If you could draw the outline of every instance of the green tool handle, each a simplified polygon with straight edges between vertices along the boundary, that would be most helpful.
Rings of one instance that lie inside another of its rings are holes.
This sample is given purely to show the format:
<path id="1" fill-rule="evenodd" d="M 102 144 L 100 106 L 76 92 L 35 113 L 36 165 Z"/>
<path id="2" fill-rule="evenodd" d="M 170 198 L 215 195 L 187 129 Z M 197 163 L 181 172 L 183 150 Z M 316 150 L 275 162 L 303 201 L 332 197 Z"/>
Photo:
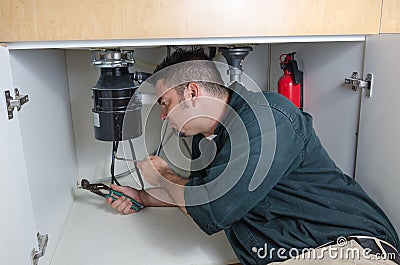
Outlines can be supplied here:
<path id="1" fill-rule="evenodd" d="M 111 190 L 110 193 L 105 197 L 107 198 L 111 197 L 113 200 L 114 202 L 117 198 L 113 195 L 119 196 L 117 197 L 121 197 L 123 196 L 129 199 L 132 203 L 131 209 L 132 209 L 136 211 L 141 211 L 139 210 L 145 208 L 145 206 L 138 202 L 134 199 L 122 193 L 117 191 Z"/>

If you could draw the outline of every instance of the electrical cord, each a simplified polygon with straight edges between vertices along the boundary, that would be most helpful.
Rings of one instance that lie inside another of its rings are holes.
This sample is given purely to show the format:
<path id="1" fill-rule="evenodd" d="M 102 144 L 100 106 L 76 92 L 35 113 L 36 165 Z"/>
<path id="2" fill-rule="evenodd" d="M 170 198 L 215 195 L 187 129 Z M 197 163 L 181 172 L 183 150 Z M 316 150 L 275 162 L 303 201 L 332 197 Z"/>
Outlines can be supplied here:
<path id="1" fill-rule="evenodd" d="M 126 176 L 130 174 L 136 170 L 136 168 L 134 169 L 129 169 L 114 176 L 115 180 L 116 179 Z M 113 178 L 112 174 L 110 177 L 108 177 L 101 179 L 97 180 L 97 182 L 95 183 L 107 182 L 113 179 Z M 165 142 L 164 145 L 168 143 L 171 138 L 174 134 L 173 130 L 168 136 L 164 138 Z M 162 149 L 162 145 L 161 142 L 157 149 L 150 153 L 150 155 L 156 155 L 157 151 L 158 153 L 159 148 Z M 113 151 L 113 155 L 115 155 L 115 154 Z M 115 160 L 115 157 L 114 158 Z"/>
<path id="2" fill-rule="evenodd" d="M 113 141 L 113 147 L 111 169 L 111 176 L 109 177 L 97 180 L 97 183 L 106 182 L 111 181 L 112 184 L 116 184 L 121 186 L 117 179 L 128 175 L 132 173 L 132 172 L 136 172 L 138 176 L 142 190 L 144 190 L 144 183 L 142 175 L 137 167 L 136 163 L 134 163 L 134 169 L 130 169 L 119 174 L 115 175 L 115 155 L 118 149 L 119 141 Z M 170 140 L 175 133 L 172 131 L 165 137 L 167 129 L 167 125 L 164 129 L 161 141 L 157 149 L 150 153 L 151 155 L 155 155 L 159 156 L 162 149 Z M 132 159 L 136 160 L 136 156 L 133 144 L 129 138 L 129 144 L 132 156 Z M 191 156 L 191 151 L 186 139 L 181 139 L 187 151 Z"/>
<path id="3" fill-rule="evenodd" d="M 119 141 L 113 141 L 112 157 L 111 166 L 111 183 L 114 184 L 118 184 L 116 185 L 121 186 L 121 184 L 120 184 L 115 176 L 115 154 L 116 154 L 118 149 Z"/>
<path id="4" fill-rule="evenodd" d="M 135 169 L 129 169 L 129 170 L 122 172 L 114 176 L 117 179 L 121 178 L 130 174 L 135 171 L 133 170 Z M 96 180 L 96 183 L 108 182 L 112 180 L 112 179 L 111 175 L 110 177 L 103 178 L 98 180 Z"/>
<path id="5" fill-rule="evenodd" d="M 158 147 L 155 155 L 158 156 L 159 156 L 159 155 L 161 151 L 161 149 L 163 145 L 163 143 L 167 129 L 168 125 L 168 122 L 167 122 L 164 128 L 164 131 L 161 138 L 160 143 Z"/>
<path id="6" fill-rule="evenodd" d="M 144 184 L 143 179 L 139 170 L 137 166 L 137 163 L 134 163 L 134 167 L 136 172 L 139 179 L 139 180 L 142 190 L 144 190 Z M 132 159 L 135 160 L 136 160 L 136 155 L 135 153 L 133 144 L 131 139 L 129 139 L 128 142 L 129 142 L 130 150 L 132 155 Z"/>

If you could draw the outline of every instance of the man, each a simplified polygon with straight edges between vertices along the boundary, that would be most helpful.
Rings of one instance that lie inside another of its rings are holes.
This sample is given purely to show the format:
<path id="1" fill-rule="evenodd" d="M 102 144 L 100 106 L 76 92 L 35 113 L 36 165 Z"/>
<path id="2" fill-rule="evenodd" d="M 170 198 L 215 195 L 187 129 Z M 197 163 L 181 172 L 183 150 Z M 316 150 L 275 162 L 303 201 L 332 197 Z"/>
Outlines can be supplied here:
<path id="1" fill-rule="evenodd" d="M 128 187 L 111 187 L 136 199 L 147 206 L 178 206 L 196 222 L 202 230 L 209 234 L 224 230 L 231 245 L 242 264 L 263 264 L 282 261 L 286 264 L 328 264 L 332 263 L 349 264 L 378 264 L 373 259 L 379 259 L 379 264 L 399 264 L 399 240 L 395 230 L 383 211 L 375 204 L 355 181 L 341 172 L 325 151 L 313 129 L 311 116 L 301 111 L 285 98 L 273 92 L 251 92 L 235 82 L 229 89 L 224 86 L 216 65 L 200 50 L 190 51 L 178 50 L 159 65 L 153 80 L 159 97 L 158 101 L 161 106 L 161 119 L 168 120 L 170 126 L 178 132 L 181 137 L 193 136 L 191 174 L 188 179 L 179 177 L 161 157 L 150 156 L 137 164 L 148 183 L 158 187 L 144 191 L 138 191 Z M 117 201 L 106 200 L 112 207 L 125 214 L 133 213 L 130 201 L 120 197 Z M 363 252 L 356 257 L 343 256 L 342 249 Z"/>

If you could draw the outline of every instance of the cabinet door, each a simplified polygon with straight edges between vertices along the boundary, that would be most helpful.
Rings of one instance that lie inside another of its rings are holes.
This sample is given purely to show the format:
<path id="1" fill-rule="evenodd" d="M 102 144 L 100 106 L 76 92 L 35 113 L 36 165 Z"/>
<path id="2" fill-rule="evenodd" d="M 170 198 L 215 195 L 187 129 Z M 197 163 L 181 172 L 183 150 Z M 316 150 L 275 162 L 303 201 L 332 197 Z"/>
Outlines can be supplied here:
<path id="1" fill-rule="evenodd" d="M 391 220 L 399 233 L 400 231 L 400 215 L 398 203 L 400 197 L 399 193 L 400 183 L 400 143 L 399 139 L 400 135 L 399 101 L 400 97 L 400 92 L 398 64 L 400 60 L 400 55 L 398 51 L 400 44 L 400 34 L 384 34 L 377 36 L 367 36 L 364 72 L 364 76 L 368 73 L 374 73 L 374 82 L 372 98 L 363 96 L 361 106 L 361 111 L 357 163 L 356 178 L 365 189 L 384 210 Z"/>
<path id="2" fill-rule="evenodd" d="M 2 189 L 0 193 L 0 210 L 1 214 L 0 223 L 0 255 L 2 264 L 17 264 L 26 265 L 31 264 L 30 260 L 31 252 L 34 248 L 37 248 L 37 241 L 35 238 L 35 226 L 24 158 L 17 113 L 12 120 L 8 120 L 6 108 L 4 90 L 11 90 L 14 95 L 11 75 L 9 53 L 7 48 L 0 46 L 0 71 L 1 75 L 0 82 L 0 126 L 1 130 L 0 145 L 1 148 L 0 157 L 1 179 Z"/>

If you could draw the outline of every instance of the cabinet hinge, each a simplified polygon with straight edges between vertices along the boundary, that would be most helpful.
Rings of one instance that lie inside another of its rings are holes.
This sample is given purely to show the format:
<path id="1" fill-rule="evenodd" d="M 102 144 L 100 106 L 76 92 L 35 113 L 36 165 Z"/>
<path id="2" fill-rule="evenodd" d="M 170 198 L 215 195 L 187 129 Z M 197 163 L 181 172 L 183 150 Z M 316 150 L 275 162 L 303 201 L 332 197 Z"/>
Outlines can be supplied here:
<path id="1" fill-rule="evenodd" d="M 44 256 L 46 249 L 48 241 L 48 235 L 42 235 L 39 233 L 37 233 L 38 245 L 38 250 L 34 249 L 31 252 L 31 257 L 32 265 L 37 265 L 41 257 Z"/>
<path id="2" fill-rule="evenodd" d="M 14 98 L 11 95 L 10 91 L 8 90 L 4 91 L 5 95 L 7 110 L 8 114 L 8 118 L 11 119 L 14 117 L 13 114 L 14 108 L 15 110 L 16 107 L 19 112 L 22 106 L 22 105 L 29 101 L 28 95 L 20 95 L 19 91 L 16 87 L 14 90 L 15 95 Z"/>
<path id="3" fill-rule="evenodd" d="M 365 79 L 365 80 L 360 79 L 358 75 L 358 72 L 353 72 L 351 76 L 352 77 L 345 78 L 345 85 L 351 86 L 354 91 L 357 91 L 358 88 L 365 88 L 366 90 L 366 94 L 368 97 L 372 97 L 373 79 L 373 75 L 372 73 L 368 73 Z"/>

